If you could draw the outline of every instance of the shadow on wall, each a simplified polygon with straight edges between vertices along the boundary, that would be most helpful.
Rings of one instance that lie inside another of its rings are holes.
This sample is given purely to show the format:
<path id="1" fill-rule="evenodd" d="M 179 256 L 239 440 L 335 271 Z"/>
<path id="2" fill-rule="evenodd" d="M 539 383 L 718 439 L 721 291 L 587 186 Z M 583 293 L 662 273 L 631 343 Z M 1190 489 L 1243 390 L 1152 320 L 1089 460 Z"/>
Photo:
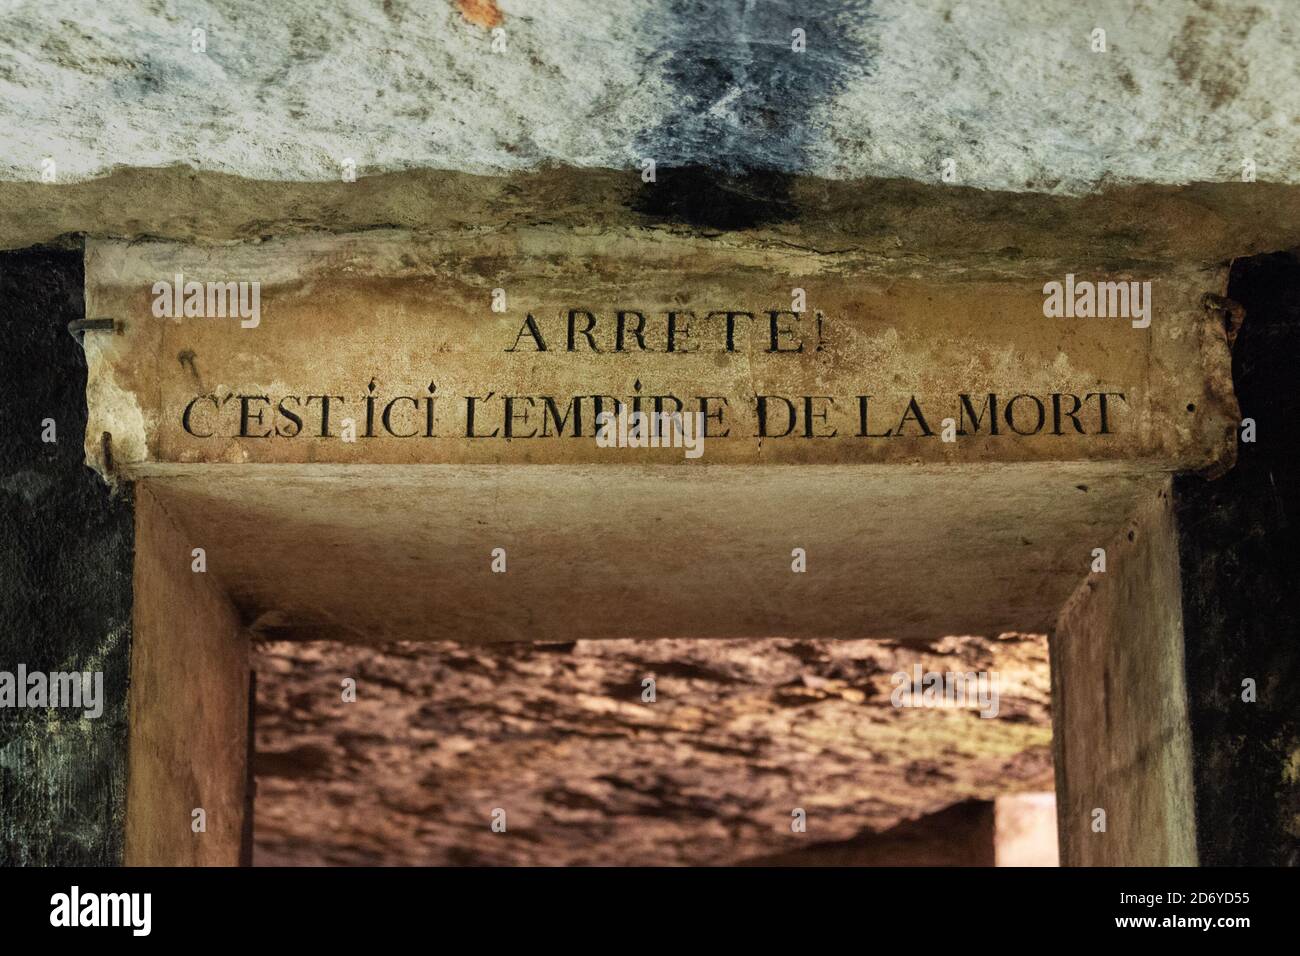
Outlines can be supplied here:
<path id="1" fill-rule="evenodd" d="M 1048 792 L 1002 796 L 994 800 L 965 800 L 938 811 L 903 823 L 880 833 L 866 831 L 848 840 L 814 844 L 804 849 L 744 861 L 738 865 L 759 866 L 1058 866 L 1055 797 Z"/>

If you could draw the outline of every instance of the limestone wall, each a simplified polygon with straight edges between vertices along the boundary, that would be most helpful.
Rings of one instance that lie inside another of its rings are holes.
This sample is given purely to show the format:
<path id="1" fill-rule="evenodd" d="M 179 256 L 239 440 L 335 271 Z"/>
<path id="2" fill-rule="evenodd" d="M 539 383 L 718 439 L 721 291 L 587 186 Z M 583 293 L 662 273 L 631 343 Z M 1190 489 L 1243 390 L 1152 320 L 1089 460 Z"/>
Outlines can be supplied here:
<path id="1" fill-rule="evenodd" d="M 505 237 L 464 244 L 423 240 L 399 232 L 212 248 L 156 243 L 92 242 L 87 249 L 87 314 L 113 319 L 115 332 L 87 335 L 90 460 L 103 463 L 102 432 L 111 433 L 114 467 L 130 476 L 170 464 L 225 463 L 327 464 L 683 463 L 679 449 L 607 448 L 596 443 L 598 414 L 627 407 L 703 415 L 707 438 L 697 463 L 967 463 L 989 461 L 1123 461 L 1163 470 L 1200 470 L 1230 462 L 1236 418 L 1222 319 L 1200 303 L 1222 281 L 1214 271 L 1147 277 L 1141 273 L 1049 277 L 1064 289 L 1104 280 L 1120 283 L 1126 297 L 1098 293 L 1097 316 L 1053 316 L 1045 280 L 939 283 L 846 274 L 821 261 L 774 250 L 737 253 L 691 240 Z"/>
<path id="2" fill-rule="evenodd" d="M 1141 504 L 1127 529 L 1106 547 L 1107 571 L 1090 575 L 1064 607 L 1050 641 L 1058 819 L 1062 865 L 1196 865 L 1197 856 L 1192 773 L 1192 747 L 1183 659 L 1183 613 L 1177 542 L 1168 482 Z"/>
<path id="3" fill-rule="evenodd" d="M 193 540 L 143 484 L 137 487 L 134 640 L 131 666 L 129 758 L 125 858 L 126 865 L 237 865 L 243 824 L 247 729 L 248 641 L 229 602 L 210 573 L 193 571 Z M 195 832 L 195 809 L 204 810 L 206 831 Z"/>

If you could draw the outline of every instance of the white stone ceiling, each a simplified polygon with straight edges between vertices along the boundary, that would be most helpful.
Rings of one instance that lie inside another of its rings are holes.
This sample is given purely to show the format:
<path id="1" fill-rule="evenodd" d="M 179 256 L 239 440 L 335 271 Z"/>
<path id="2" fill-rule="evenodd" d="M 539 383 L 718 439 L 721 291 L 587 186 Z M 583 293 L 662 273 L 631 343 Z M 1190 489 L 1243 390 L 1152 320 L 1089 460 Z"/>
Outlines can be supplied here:
<path id="1" fill-rule="evenodd" d="M 119 0 L 0 0 L 0 180 L 40 182 L 44 160 L 53 159 L 59 183 L 101 176 L 116 167 L 186 166 L 265 180 L 338 180 L 343 160 L 353 158 L 358 174 L 419 168 L 498 174 L 553 165 L 637 169 L 647 157 L 659 165 L 771 170 L 833 178 L 893 177 L 938 183 L 945 159 L 954 160 L 955 182 L 989 189 L 1084 194 L 1112 184 L 1240 181 L 1244 159 L 1254 160 L 1260 182 L 1300 182 L 1300 84 L 1295 82 L 1300 6 L 1295 0 L 848 0 L 716 0 L 710 3 L 645 0 Z M 806 53 L 790 50 L 795 28 L 806 31 Z M 1092 30 L 1105 29 L 1107 50 L 1092 52 Z M 203 29 L 206 50 L 195 52 L 194 30 Z"/>

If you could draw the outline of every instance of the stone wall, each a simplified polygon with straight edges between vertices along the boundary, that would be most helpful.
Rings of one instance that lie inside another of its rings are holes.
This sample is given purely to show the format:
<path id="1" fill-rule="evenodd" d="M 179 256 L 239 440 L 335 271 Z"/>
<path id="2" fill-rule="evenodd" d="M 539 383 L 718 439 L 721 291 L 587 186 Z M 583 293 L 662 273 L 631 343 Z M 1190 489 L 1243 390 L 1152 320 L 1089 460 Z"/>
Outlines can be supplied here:
<path id="1" fill-rule="evenodd" d="M 1300 441 L 1300 395 L 1295 386 L 1296 355 L 1300 355 L 1300 262 L 1294 254 L 1281 253 L 1234 262 L 1228 293 L 1245 307 L 1247 318 L 1234 347 L 1234 379 L 1243 417 L 1254 423 L 1253 441 L 1241 441 L 1237 466 L 1217 481 L 1179 475 L 1174 483 L 1184 595 L 1185 665 L 1194 749 L 1196 809 L 1200 859 L 1203 865 L 1300 865 L 1300 652 L 1293 637 L 1300 625 L 1300 526 L 1294 517 L 1300 508 L 1300 472 L 1296 451 Z"/>
<path id="2" fill-rule="evenodd" d="M 248 640 L 233 608 L 216 582 L 218 567 L 198 574 L 193 569 L 194 538 L 169 515 L 145 484 L 137 486 L 136 511 L 137 542 L 134 605 L 135 643 L 132 658 L 130 760 L 127 799 L 125 862 L 129 865 L 236 865 L 239 858 L 244 819 L 247 736 Z M 195 832 L 195 809 L 203 809 L 205 831 Z"/>
<path id="3" fill-rule="evenodd" d="M 120 863 L 126 782 L 127 688 L 131 648 L 133 526 L 129 489 L 114 493 L 83 461 L 86 368 L 81 348 L 68 332 L 67 323 L 83 318 L 83 274 L 81 253 L 33 250 L 0 254 L 0 379 L 6 388 L 0 418 L 0 670 L 102 672 L 104 712 L 95 719 L 83 718 L 84 711 L 0 708 L 0 865 L 106 865 Z M 54 421 L 53 442 L 42 441 L 47 419 Z"/>
<path id="4" fill-rule="evenodd" d="M 1192 793 L 1191 744 L 1183 663 L 1182 584 L 1176 559 L 1177 543 L 1168 482 L 1143 502 L 1125 530 L 1114 540 L 1095 543 L 1105 549 L 1106 571 L 1091 573 L 1063 608 L 1050 644 L 1058 816 L 1062 865 L 1195 865 L 1197 857 Z"/>

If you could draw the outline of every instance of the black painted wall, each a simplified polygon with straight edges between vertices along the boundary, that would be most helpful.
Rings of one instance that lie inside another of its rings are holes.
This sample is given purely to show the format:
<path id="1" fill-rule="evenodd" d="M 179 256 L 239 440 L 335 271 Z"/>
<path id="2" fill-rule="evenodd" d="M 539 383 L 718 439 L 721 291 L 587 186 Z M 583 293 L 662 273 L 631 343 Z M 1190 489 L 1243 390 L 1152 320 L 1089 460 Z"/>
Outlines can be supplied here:
<path id="1" fill-rule="evenodd" d="M 1201 865 L 1300 865 L 1300 721 L 1300 261 L 1292 254 L 1271 254 L 1236 260 L 1230 275 L 1228 297 L 1245 306 L 1246 318 L 1233 350 L 1233 377 L 1242 416 L 1256 421 L 1256 441 L 1239 443 L 1238 465 L 1217 482 L 1181 475 L 1174 481 L 1184 599 L 1185 658 L 1192 736 L 1198 846 Z M 1243 679 L 1256 681 L 1257 702 L 1243 702 Z"/>
<path id="2" fill-rule="evenodd" d="M 20 662 L 31 671 L 104 671 L 104 714 L 86 720 L 79 711 L 0 708 L 0 865 L 100 865 L 121 863 L 127 755 L 127 690 L 131 636 L 133 523 L 129 494 L 111 495 L 105 483 L 83 464 L 86 368 L 81 349 L 65 329 L 70 321 L 83 317 L 83 263 L 80 251 L 31 250 L 0 253 L 0 362 L 4 392 L 0 416 L 0 668 L 13 673 Z M 57 443 L 42 443 L 42 420 L 56 421 Z"/>

